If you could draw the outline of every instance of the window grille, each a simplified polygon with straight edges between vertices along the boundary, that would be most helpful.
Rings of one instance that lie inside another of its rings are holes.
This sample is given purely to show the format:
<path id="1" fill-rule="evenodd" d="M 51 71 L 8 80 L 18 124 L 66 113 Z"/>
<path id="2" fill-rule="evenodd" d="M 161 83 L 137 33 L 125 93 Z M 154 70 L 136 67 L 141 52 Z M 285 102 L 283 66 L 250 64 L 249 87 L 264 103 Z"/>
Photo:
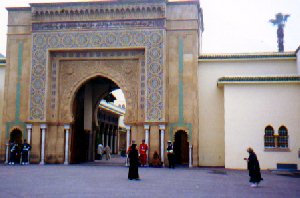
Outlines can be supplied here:
<path id="1" fill-rule="evenodd" d="M 278 135 L 279 133 L 278 140 L 278 147 L 281 148 L 288 148 L 288 132 L 286 127 L 282 126 L 279 128 Z"/>
<path id="2" fill-rule="evenodd" d="M 274 130 L 272 126 L 268 126 L 265 128 L 264 143 L 266 148 L 274 148 L 275 146 L 275 141 Z"/>

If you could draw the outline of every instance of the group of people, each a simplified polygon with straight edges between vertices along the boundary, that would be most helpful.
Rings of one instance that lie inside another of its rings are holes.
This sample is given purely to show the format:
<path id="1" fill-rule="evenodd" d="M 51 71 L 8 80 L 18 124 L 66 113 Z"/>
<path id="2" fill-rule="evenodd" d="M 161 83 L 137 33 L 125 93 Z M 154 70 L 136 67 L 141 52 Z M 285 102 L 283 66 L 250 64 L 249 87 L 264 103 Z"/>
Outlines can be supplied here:
<path id="1" fill-rule="evenodd" d="M 138 149 L 137 147 L 137 143 L 136 145 L 134 140 L 133 139 L 132 144 L 128 149 L 127 151 L 129 162 L 129 166 L 128 179 L 130 180 L 134 179 L 139 180 L 140 178 L 138 173 L 138 169 L 139 165 L 144 166 L 147 164 L 147 156 L 148 146 L 145 142 L 145 140 L 142 140 L 142 142 L 139 147 Z M 167 154 L 169 162 L 169 167 L 171 168 L 175 168 L 175 159 L 173 150 L 173 146 L 171 141 L 168 141 Z M 155 151 L 153 155 L 152 162 L 153 163 L 149 163 L 150 166 L 155 167 L 161 167 L 163 163 L 160 158 L 160 157 L 157 151 Z"/>
<path id="2" fill-rule="evenodd" d="M 128 151 L 127 151 L 130 164 L 129 168 L 128 177 L 129 180 L 140 180 L 138 169 L 139 163 L 143 166 L 146 164 L 147 160 L 147 154 L 148 146 L 149 145 L 145 144 L 145 140 L 142 140 L 142 144 L 140 144 L 140 148 L 138 149 L 136 143 L 135 145 L 135 141 L 132 141 L 132 145 L 128 148 Z M 244 160 L 247 160 L 247 167 L 249 171 L 250 180 L 248 181 L 251 183 L 251 187 L 257 187 L 258 185 L 263 179 L 261 176 L 260 167 L 259 162 L 256 155 L 254 151 L 250 146 L 247 150 L 248 154 L 249 152 L 249 156 L 248 158 L 244 158 Z M 175 168 L 175 159 L 172 142 L 168 140 L 167 153 L 169 164 L 169 168 Z M 160 159 L 159 155 L 157 151 L 155 151 L 153 155 L 152 166 L 161 166 L 162 163 Z M 140 158 L 139 155 L 139 151 L 140 153 Z"/>
<path id="3" fill-rule="evenodd" d="M 18 144 L 14 141 L 10 141 L 9 145 L 10 153 L 10 159 L 8 164 L 10 165 L 19 164 L 24 165 L 29 164 L 29 151 L 31 150 L 31 146 L 27 143 L 26 139 L 24 139 L 24 143 L 20 145 Z"/>
<path id="4" fill-rule="evenodd" d="M 99 157 L 98 156 L 99 160 L 102 160 L 103 155 L 105 154 L 106 156 L 106 160 L 110 160 L 111 158 L 111 150 L 109 146 L 108 145 L 104 148 L 102 144 L 99 144 L 97 149 L 97 153 Z"/>
<path id="5" fill-rule="evenodd" d="M 141 144 L 140 145 L 138 149 L 137 146 L 137 145 L 133 139 L 132 142 L 132 143 L 127 150 L 127 153 L 129 161 L 129 167 L 128 178 L 129 180 L 136 179 L 134 180 L 139 180 L 138 167 L 139 165 L 144 166 L 147 164 L 147 157 L 148 145 L 146 144 L 144 139 L 143 139 Z"/>

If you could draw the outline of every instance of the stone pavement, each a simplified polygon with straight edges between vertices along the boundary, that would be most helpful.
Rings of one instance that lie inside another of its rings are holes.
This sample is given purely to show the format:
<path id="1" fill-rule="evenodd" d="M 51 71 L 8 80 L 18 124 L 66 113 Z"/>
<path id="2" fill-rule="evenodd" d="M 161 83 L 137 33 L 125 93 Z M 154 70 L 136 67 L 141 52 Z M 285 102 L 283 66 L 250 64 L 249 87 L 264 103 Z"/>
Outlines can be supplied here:
<path id="1" fill-rule="evenodd" d="M 296 198 L 300 198 L 300 178 L 285 176 L 280 176 L 268 171 L 262 173 L 264 180 L 258 188 L 251 188 L 248 182 L 248 172 L 244 171 L 208 168 L 177 168 L 173 169 L 163 168 L 140 168 L 139 172 L 141 179 L 140 181 L 132 180 L 127 180 L 128 167 L 122 166 L 107 166 L 103 165 L 99 166 L 85 164 L 83 165 L 36 165 L 22 166 L 18 165 L 12 166 L 4 165 L 0 165 L 0 198 L 17 198 L 21 197 L 40 198 L 92 198 L 96 197 L 111 198 L 188 198 L 215 197 L 240 197 L 244 198 L 251 197 L 267 197 L 278 198 L 276 197 Z"/>

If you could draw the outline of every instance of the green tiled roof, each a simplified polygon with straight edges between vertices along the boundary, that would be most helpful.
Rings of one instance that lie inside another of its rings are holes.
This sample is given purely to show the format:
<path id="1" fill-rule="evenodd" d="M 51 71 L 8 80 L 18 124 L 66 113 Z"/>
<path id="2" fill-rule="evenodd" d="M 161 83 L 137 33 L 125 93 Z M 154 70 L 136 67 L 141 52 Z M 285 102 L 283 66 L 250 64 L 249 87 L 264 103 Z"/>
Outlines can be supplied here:
<path id="1" fill-rule="evenodd" d="M 276 52 L 272 53 L 250 53 L 232 54 L 203 54 L 199 56 L 199 60 L 230 60 L 249 59 L 272 59 L 276 58 L 277 59 L 296 58 L 296 53 L 294 52 L 287 52 L 281 53 Z"/>
<path id="2" fill-rule="evenodd" d="M 243 77 L 223 77 L 219 78 L 217 83 L 218 85 L 229 84 L 249 83 L 300 83 L 300 76 L 294 75 L 296 76 L 257 76 L 249 77 L 251 76 Z"/>

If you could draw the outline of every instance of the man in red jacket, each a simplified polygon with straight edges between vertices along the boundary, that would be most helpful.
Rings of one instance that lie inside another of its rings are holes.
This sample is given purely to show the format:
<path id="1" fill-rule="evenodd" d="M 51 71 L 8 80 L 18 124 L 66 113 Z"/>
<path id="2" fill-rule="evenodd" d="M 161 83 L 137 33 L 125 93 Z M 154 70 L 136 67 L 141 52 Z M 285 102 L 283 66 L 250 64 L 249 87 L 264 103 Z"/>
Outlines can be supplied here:
<path id="1" fill-rule="evenodd" d="M 141 143 L 139 147 L 140 157 L 140 162 L 142 166 L 145 166 L 147 162 L 147 154 L 148 146 L 149 145 L 145 144 L 145 140 L 142 140 L 142 145 Z"/>

